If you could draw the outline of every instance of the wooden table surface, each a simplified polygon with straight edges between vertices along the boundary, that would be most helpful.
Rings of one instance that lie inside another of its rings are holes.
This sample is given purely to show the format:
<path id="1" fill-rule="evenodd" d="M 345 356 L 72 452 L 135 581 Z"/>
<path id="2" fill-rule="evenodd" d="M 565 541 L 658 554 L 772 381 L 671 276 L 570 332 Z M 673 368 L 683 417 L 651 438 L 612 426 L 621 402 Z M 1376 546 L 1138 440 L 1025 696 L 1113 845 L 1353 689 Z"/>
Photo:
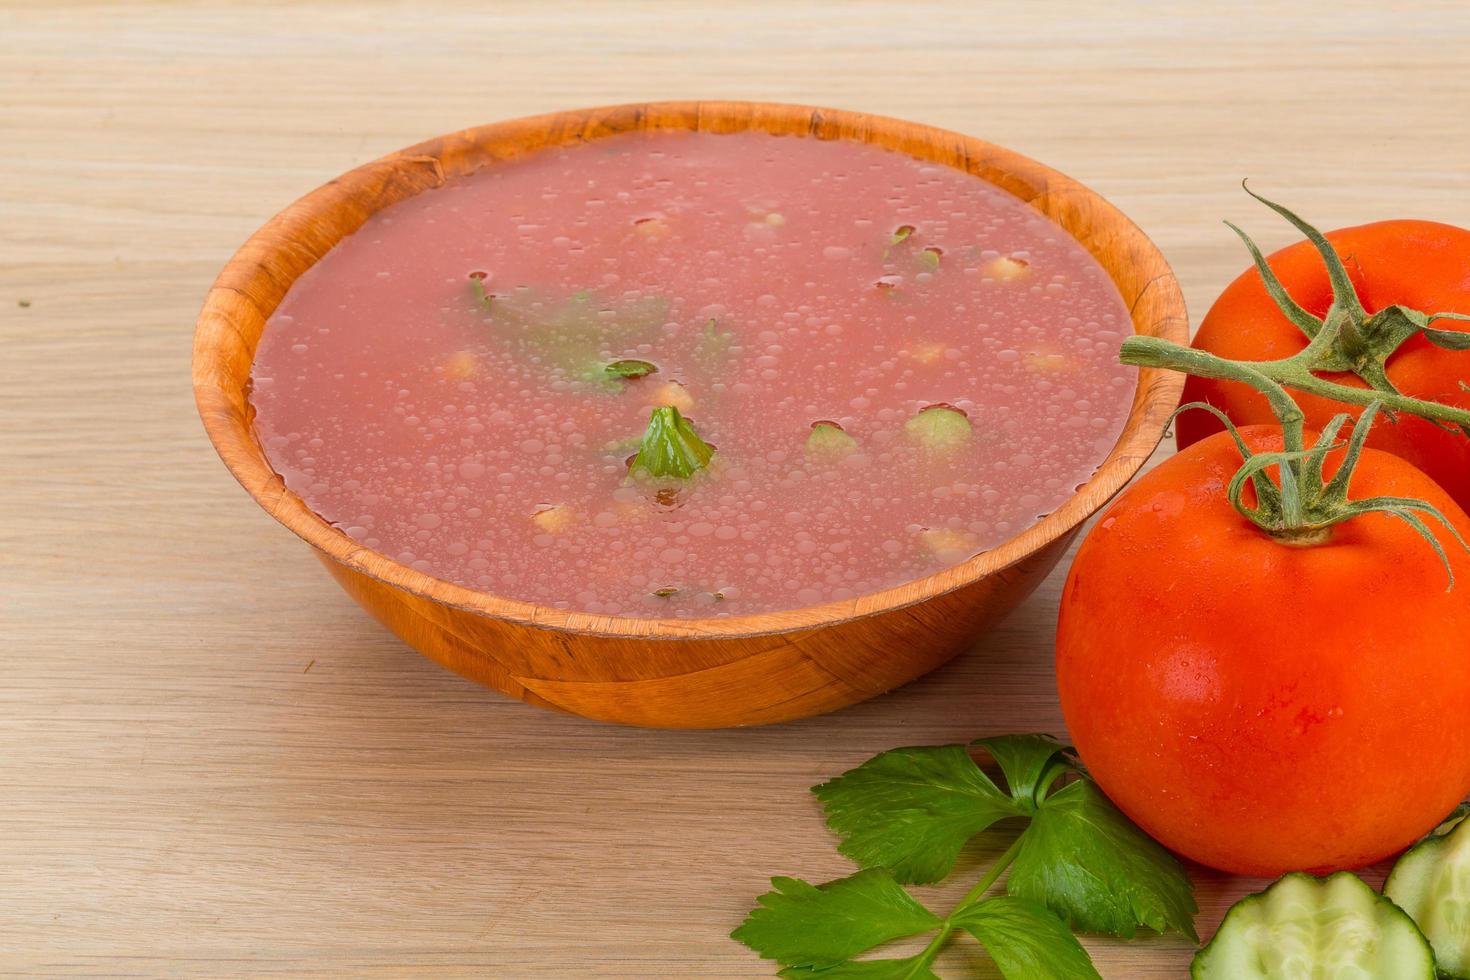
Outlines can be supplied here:
<path id="1" fill-rule="evenodd" d="M 362 615 L 294 538 L 253 505 L 212 454 L 194 413 L 187 374 L 193 318 L 214 272 L 254 227 L 306 190 L 383 152 L 467 125 L 564 107 L 656 98 L 727 97 L 833 105 L 896 115 L 971 133 L 1038 157 L 1109 196 L 1154 237 L 1177 269 L 1196 319 L 1246 257 L 1219 218 L 1233 217 L 1274 248 L 1289 230 L 1238 190 L 1244 176 L 1325 227 L 1402 215 L 1470 224 L 1470 9 L 1461 2 L 1145 3 L 1124 11 L 1099 3 L 538 3 L 240 5 L 148 3 L 88 5 L 50 1 L 0 5 L 0 935 L 0 974 L 743 977 L 769 974 L 757 957 L 725 938 L 773 873 L 823 880 L 847 873 L 805 788 L 886 748 L 1021 730 L 1061 731 L 1050 662 L 1060 571 L 1004 625 L 951 665 L 901 691 L 829 717 L 758 730 L 676 733 L 620 729 L 537 711 L 455 677 L 410 651 Z M 1180 939 L 1088 943 L 1109 979 L 1182 977 L 1191 951 Z M 1253 883 L 1199 873 L 1203 933 Z M 955 946 L 948 975 L 995 975 L 981 956 Z"/>

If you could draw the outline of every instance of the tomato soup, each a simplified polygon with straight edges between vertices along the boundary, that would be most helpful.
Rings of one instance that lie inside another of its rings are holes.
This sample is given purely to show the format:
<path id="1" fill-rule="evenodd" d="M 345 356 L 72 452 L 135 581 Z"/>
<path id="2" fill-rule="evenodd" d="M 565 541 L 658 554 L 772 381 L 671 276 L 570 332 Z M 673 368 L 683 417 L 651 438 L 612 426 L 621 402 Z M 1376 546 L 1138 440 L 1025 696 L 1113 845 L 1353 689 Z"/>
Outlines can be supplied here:
<path id="1" fill-rule="evenodd" d="M 1070 496 L 1108 454 L 1128 413 L 1136 372 L 1117 363 L 1117 345 L 1131 329 L 1128 312 L 1103 269 L 1060 228 L 1006 192 L 962 172 L 861 143 L 760 134 L 621 134 L 496 165 L 381 211 L 298 279 L 268 322 L 257 353 L 251 392 L 258 438 L 289 489 L 350 537 L 419 571 L 499 596 L 607 616 L 719 617 L 786 609 L 851 598 L 920 578 L 979 553 L 1026 528 Z"/>

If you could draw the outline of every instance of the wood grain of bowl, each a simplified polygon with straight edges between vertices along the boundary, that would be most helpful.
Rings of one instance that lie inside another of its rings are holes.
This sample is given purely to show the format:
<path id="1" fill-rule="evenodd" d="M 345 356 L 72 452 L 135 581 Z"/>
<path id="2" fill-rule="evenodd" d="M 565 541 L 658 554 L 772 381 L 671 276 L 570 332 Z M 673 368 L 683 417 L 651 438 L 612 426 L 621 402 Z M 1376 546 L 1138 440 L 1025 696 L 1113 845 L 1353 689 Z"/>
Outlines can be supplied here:
<path id="1" fill-rule="evenodd" d="M 353 598 L 404 641 L 451 670 L 533 704 L 608 721 L 655 727 L 718 727 L 769 723 L 815 715 L 861 701 L 912 680 L 955 656 L 1024 599 L 1055 565 L 1079 527 L 1134 475 L 1156 446 L 1183 387 L 1179 375 L 1142 370 L 1125 428 L 1094 476 L 1052 514 L 991 550 L 926 578 L 853 599 L 781 612 L 708 620 L 619 618 L 568 611 L 498 597 L 431 577 L 362 546 L 311 511 L 272 469 L 253 432 L 248 386 L 255 350 L 267 320 L 297 278 L 375 212 L 446 181 L 538 150 L 632 130 L 764 131 L 817 139 L 857 139 L 962 170 L 1012 193 L 1063 227 L 1104 266 L 1128 306 L 1136 333 L 1187 341 L 1184 300 L 1167 264 L 1151 241 L 1116 208 L 1074 180 L 1010 150 L 941 129 L 861 113 L 785 105 L 726 102 L 664 102 L 563 112 L 487 125 L 434 139 L 354 169 L 295 202 L 254 234 L 225 266 L 209 292 L 197 324 L 192 365 L 194 393 L 204 425 L 222 460 L 259 505 L 312 546 L 330 573 Z"/>

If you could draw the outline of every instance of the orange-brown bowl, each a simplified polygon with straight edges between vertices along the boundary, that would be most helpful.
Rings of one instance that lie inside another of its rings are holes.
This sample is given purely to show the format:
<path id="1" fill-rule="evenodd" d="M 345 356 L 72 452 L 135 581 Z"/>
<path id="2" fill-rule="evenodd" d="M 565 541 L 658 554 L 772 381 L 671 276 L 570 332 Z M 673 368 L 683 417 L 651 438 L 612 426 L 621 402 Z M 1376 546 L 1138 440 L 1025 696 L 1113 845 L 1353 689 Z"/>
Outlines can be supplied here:
<path id="1" fill-rule="evenodd" d="M 1105 267 L 1130 311 L 1135 333 L 1187 341 L 1187 319 L 1181 292 L 1165 260 L 1146 236 L 1111 204 L 1070 178 L 1005 148 L 940 129 L 861 113 L 787 105 L 720 102 L 666 102 L 561 112 L 469 129 L 423 143 L 354 169 L 295 202 L 254 234 L 225 266 L 208 295 L 196 329 L 192 371 L 196 400 L 206 431 L 229 470 L 264 509 L 307 542 L 347 593 L 404 641 L 451 670 L 530 703 L 602 720 L 656 727 L 717 727 L 767 723 L 809 716 L 855 703 L 908 682 L 953 657 L 1025 598 L 1055 565 L 1079 527 L 1134 475 L 1156 446 L 1180 394 L 1183 379 L 1169 372 L 1142 370 L 1124 430 L 1094 476 L 1047 518 L 979 556 L 919 580 L 858 598 L 773 613 L 707 620 L 620 618 L 574 612 L 502 598 L 431 577 L 362 546 L 311 511 L 275 474 L 253 432 L 248 390 L 252 360 L 265 323 L 295 279 L 378 210 L 463 175 L 549 147 L 640 129 L 727 132 L 755 129 L 807 138 L 860 140 L 962 170 L 1012 193 L 1065 229 Z"/>

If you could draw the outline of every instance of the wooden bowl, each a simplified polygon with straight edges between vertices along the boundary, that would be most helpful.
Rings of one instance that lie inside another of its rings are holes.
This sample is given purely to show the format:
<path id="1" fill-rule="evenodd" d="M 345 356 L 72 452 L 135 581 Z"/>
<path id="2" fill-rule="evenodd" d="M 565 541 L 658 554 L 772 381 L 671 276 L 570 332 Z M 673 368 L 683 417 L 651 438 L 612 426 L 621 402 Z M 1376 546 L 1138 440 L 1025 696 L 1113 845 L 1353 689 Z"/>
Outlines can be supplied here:
<path id="1" fill-rule="evenodd" d="M 431 577 L 360 545 L 312 512 L 275 474 L 253 433 L 248 388 L 252 359 L 266 321 L 297 277 L 375 212 L 446 181 L 538 150 L 637 129 L 727 132 L 755 129 L 807 138 L 861 140 L 966 171 L 1016 195 L 1063 227 L 1105 267 L 1130 310 L 1135 332 L 1186 342 L 1188 321 L 1177 281 L 1153 243 L 1116 208 L 1072 179 L 1005 148 L 932 127 L 859 113 L 785 105 L 718 102 L 669 102 L 561 112 L 469 129 L 411 147 L 350 171 L 295 202 L 253 235 L 227 264 L 210 291 L 197 323 L 192 369 L 195 397 L 206 429 L 224 463 L 261 506 L 310 545 L 345 591 L 404 641 L 451 670 L 533 704 L 609 721 L 656 727 L 718 727 L 769 723 L 815 715 L 861 701 L 914 679 L 956 655 L 1025 598 L 1051 570 L 1080 526 L 1134 475 L 1156 446 L 1182 389 L 1179 375 L 1142 370 L 1126 426 L 1106 460 L 1081 490 L 1039 523 L 979 556 L 920 580 L 857 598 L 782 612 L 707 620 L 619 618 L 572 612 L 501 598 Z"/>

